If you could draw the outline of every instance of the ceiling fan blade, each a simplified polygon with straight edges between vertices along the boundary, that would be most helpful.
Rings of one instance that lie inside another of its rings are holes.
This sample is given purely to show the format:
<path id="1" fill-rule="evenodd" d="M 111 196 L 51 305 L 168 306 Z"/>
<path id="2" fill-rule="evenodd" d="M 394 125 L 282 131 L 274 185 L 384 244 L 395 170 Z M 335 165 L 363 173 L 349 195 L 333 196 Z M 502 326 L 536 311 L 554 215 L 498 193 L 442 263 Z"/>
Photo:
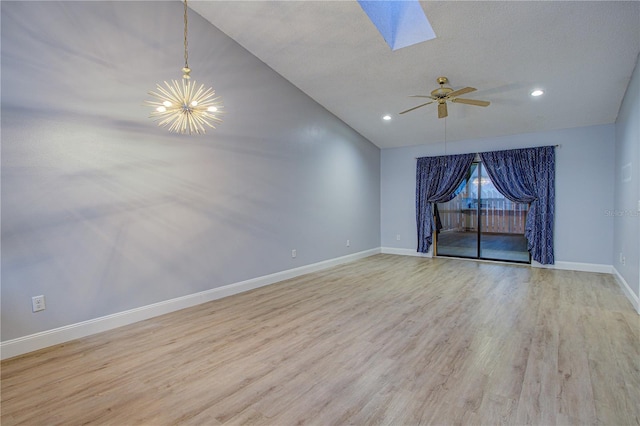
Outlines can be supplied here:
<path id="1" fill-rule="evenodd" d="M 486 101 L 479 100 L 465 99 L 458 98 L 454 99 L 451 99 L 451 102 L 466 104 L 485 107 L 490 105 L 490 102 Z"/>
<path id="2" fill-rule="evenodd" d="M 417 106 L 401 112 L 398 114 L 404 114 L 408 112 L 412 111 L 419 108 L 430 104 L 434 102 L 432 101 Z"/>
<path id="3" fill-rule="evenodd" d="M 444 118 L 448 116 L 448 114 L 446 102 L 443 102 L 438 104 L 438 118 Z"/>
<path id="4" fill-rule="evenodd" d="M 477 89 L 470 87 L 466 87 L 456 91 L 450 92 L 447 97 L 449 98 L 453 98 L 458 96 L 461 95 L 472 92 L 477 90 Z"/>
<path id="5" fill-rule="evenodd" d="M 424 95 L 411 95 L 408 97 L 412 97 L 425 98 L 434 99 L 434 100 L 436 99 L 432 96 Z"/>

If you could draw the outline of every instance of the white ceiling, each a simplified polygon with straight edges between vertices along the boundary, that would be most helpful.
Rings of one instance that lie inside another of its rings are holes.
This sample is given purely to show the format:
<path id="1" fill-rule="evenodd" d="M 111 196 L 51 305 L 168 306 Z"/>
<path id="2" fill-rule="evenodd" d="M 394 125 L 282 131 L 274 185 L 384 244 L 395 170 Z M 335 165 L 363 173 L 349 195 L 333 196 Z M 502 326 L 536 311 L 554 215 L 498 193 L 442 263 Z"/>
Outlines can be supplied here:
<path id="1" fill-rule="evenodd" d="M 447 141 L 471 139 L 610 123 L 614 122 L 640 50 L 640 2 L 542 1 L 454 1 L 422 2 L 423 8 L 436 34 L 436 39 L 395 51 L 391 50 L 356 1 L 190 1 L 189 6 L 319 103 L 379 147 L 386 148 L 443 142 L 446 121 L 437 118 L 437 106 L 433 104 L 403 115 L 397 113 L 422 103 L 408 95 L 427 94 L 437 87 L 436 77 L 446 76 L 455 90 L 469 85 L 479 90 L 463 97 L 491 101 L 487 108 L 451 103 L 446 123 Z M 537 99 L 528 95 L 535 88 L 543 88 L 547 94 Z M 389 113 L 394 118 L 387 123 L 380 118 Z"/>

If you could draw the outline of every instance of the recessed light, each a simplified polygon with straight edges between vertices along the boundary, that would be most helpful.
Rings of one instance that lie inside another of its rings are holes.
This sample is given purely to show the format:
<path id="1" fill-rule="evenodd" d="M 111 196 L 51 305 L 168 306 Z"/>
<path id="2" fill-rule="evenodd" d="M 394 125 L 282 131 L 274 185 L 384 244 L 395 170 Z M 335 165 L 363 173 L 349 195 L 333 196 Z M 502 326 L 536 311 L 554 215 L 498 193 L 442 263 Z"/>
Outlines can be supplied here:
<path id="1" fill-rule="evenodd" d="M 536 97 L 540 96 L 544 94 L 544 91 L 539 89 L 536 89 L 530 93 L 531 96 Z"/>
<path id="2" fill-rule="evenodd" d="M 385 115 L 381 118 L 386 121 L 392 120 L 390 119 L 393 118 L 389 115 Z"/>

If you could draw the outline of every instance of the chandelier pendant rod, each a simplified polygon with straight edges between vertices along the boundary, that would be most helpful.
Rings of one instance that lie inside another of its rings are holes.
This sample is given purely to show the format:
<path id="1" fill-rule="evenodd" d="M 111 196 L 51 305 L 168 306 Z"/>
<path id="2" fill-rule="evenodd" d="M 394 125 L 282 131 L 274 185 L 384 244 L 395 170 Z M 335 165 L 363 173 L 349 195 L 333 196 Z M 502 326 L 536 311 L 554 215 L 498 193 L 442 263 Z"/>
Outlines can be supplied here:
<path id="1" fill-rule="evenodd" d="M 190 79 L 190 69 L 188 63 L 188 13 L 187 0 L 184 0 L 184 58 L 185 62 L 184 66 L 182 70 L 184 74 L 183 75 L 183 79 Z"/>

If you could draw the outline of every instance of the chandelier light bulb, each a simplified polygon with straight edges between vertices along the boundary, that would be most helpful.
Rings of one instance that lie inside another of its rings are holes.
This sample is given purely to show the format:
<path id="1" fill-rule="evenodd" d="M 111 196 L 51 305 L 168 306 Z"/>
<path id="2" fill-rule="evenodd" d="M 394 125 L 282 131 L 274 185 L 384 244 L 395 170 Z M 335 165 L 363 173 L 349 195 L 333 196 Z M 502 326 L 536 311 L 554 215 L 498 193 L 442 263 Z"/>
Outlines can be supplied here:
<path id="1" fill-rule="evenodd" d="M 146 103 L 155 107 L 151 114 L 151 118 L 157 119 L 159 126 L 168 128 L 170 132 L 185 134 L 205 134 L 207 127 L 215 129 L 215 125 L 223 122 L 219 117 L 219 110 L 222 105 L 219 98 L 215 96 L 215 91 L 211 88 L 205 89 L 204 85 L 197 85 L 195 80 L 182 79 L 181 81 L 173 80 L 169 82 L 165 81 L 163 85 L 158 84 L 156 90 L 148 93 L 157 99 Z"/>

